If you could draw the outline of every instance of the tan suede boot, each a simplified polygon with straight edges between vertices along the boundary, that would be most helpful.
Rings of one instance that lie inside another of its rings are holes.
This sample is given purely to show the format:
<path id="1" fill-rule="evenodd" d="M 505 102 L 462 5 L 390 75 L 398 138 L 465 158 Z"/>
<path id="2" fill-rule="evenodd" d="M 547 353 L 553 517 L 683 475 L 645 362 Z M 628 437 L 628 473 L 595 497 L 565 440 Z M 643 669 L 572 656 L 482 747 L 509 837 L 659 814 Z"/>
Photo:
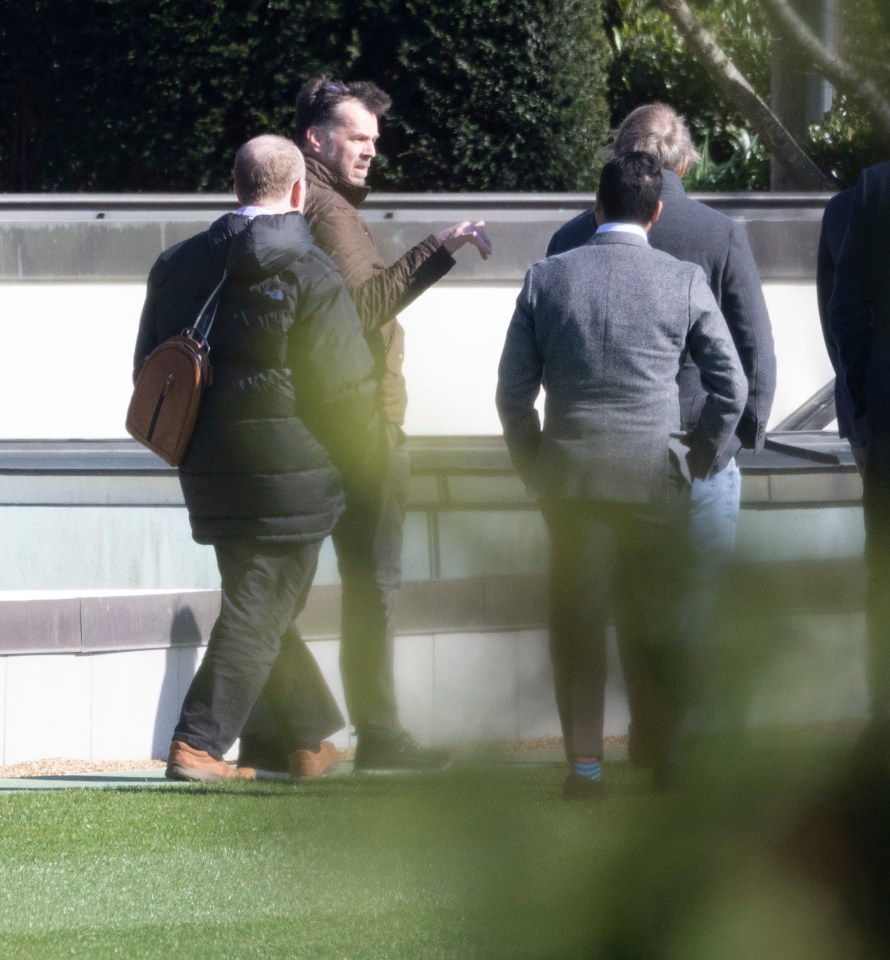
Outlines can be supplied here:
<path id="1" fill-rule="evenodd" d="M 205 751 L 196 749 L 182 741 L 174 740 L 171 744 L 166 771 L 166 778 L 176 780 L 208 782 L 233 778 L 254 780 L 256 775 L 255 769 L 249 768 L 233 768 L 223 760 L 218 760 Z"/>
<path id="2" fill-rule="evenodd" d="M 298 749 L 289 755 L 289 771 L 292 778 L 298 779 L 303 778 L 320 777 L 334 770 L 338 764 L 338 753 L 332 742 L 325 740 L 320 742 L 320 748 L 317 752 L 309 749 Z"/>

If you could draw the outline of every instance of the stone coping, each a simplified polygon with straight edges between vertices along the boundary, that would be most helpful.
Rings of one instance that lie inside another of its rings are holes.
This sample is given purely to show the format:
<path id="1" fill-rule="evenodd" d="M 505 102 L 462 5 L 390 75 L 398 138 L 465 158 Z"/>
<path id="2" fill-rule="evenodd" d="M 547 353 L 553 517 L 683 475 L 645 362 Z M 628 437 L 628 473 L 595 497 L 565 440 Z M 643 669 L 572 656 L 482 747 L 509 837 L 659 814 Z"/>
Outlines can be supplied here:
<path id="1" fill-rule="evenodd" d="M 186 591 L 100 592 L 51 591 L 41 597 L 40 592 L 0 593 L 0 655 L 69 653 L 84 654 L 125 650 L 204 645 L 219 609 L 219 590 Z M 546 584 L 541 576 L 513 576 L 447 580 L 405 582 L 400 591 L 397 610 L 397 630 L 403 634 L 504 630 L 539 627 L 545 620 Z M 297 623 L 306 639 L 337 638 L 339 629 L 340 585 L 316 585 Z"/>
<path id="2" fill-rule="evenodd" d="M 236 206 L 231 195 L 8 195 L 0 198 L 0 282 L 143 282 L 160 251 L 206 228 L 207 223 Z M 529 265 L 542 257 L 553 232 L 565 221 L 593 204 L 593 194 L 371 194 L 362 207 L 385 261 L 392 262 L 420 239 L 455 221 L 485 219 L 499 255 L 486 261 L 462 257 L 441 284 L 520 283 Z M 728 194 L 694 194 L 695 198 L 744 223 L 763 283 L 813 283 L 822 213 L 829 194 L 777 194 L 748 192 Z"/>
<path id="3" fill-rule="evenodd" d="M 219 590 L 188 591 L 94 592 L 0 593 L 0 655 L 51 654 L 94 654 L 132 650 L 198 646 L 205 644 L 219 608 Z M 417 581 L 407 581 L 400 590 L 396 610 L 396 632 L 406 635 L 520 631 L 547 627 L 547 577 L 532 574 Z M 741 596 L 750 596 L 752 603 L 780 605 L 784 614 L 856 612 L 863 609 L 866 572 L 861 558 L 767 563 L 735 568 L 735 581 Z M 297 624 L 306 640 L 337 639 L 339 628 L 340 585 L 316 585 Z"/>
<path id="4" fill-rule="evenodd" d="M 0 440 L 0 505 L 19 506 L 124 506 L 183 505 L 176 471 L 133 440 Z M 513 470 L 502 436 L 443 436 L 439 437 L 410 437 L 408 443 L 412 467 L 409 510 L 445 509 L 537 509 L 537 505 Z M 756 455 L 743 450 L 738 458 L 743 477 L 742 502 L 748 508 L 857 504 L 861 497 L 861 483 L 846 442 L 827 431 L 798 431 L 769 434 L 765 448 Z"/>

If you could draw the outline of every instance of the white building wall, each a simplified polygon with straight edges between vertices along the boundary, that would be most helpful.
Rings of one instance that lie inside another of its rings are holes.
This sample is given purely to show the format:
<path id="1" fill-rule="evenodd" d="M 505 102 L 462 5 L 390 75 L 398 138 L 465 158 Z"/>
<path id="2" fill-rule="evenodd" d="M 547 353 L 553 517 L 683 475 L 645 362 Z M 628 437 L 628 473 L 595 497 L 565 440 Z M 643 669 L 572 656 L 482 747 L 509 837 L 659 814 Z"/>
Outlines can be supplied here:
<path id="1" fill-rule="evenodd" d="M 20 282 L 0 284 L 0 434 L 0 439 L 114 439 L 126 436 L 123 424 L 131 390 L 132 354 L 144 293 L 143 284 L 59 283 Z M 411 435 L 488 435 L 501 433 L 493 399 L 500 352 L 519 289 L 518 285 L 483 285 L 478 286 L 442 285 L 427 292 L 401 315 L 407 336 L 405 370 L 410 396 L 406 428 Z M 764 288 L 773 325 L 778 361 L 778 388 L 770 424 L 778 423 L 824 385 L 833 374 L 823 345 L 813 284 L 771 284 Z"/>

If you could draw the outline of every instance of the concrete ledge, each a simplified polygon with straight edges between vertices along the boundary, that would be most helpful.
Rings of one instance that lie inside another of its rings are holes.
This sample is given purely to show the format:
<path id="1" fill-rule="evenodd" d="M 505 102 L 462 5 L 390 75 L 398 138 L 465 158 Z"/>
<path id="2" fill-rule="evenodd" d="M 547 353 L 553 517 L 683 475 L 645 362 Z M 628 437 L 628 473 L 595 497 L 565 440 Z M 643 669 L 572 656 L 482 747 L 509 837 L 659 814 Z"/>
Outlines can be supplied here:
<path id="1" fill-rule="evenodd" d="M 30 600 L 8 601 L 0 604 L 0 650 L 3 654 L 18 653 L 66 653 L 82 651 L 81 627 L 81 598 L 72 597 L 68 599 Z"/>
<path id="2" fill-rule="evenodd" d="M 0 655 L 73 654 L 204 646 L 219 610 L 219 590 L 136 593 L 101 596 L 41 597 L 37 594 L 24 599 L 0 597 Z M 455 580 L 409 581 L 401 587 L 397 607 L 397 633 L 404 635 L 473 631 L 505 631 L 539 627 L 546 623 L 546 581 L 541 576 L 505 576 Z M 334 639 L 339 637 L 340 593 L 339 585 L 318 585 L 312 588 L 307 605 L 297 622 L 306 640 Z"/>
<path id="3" fill-rule="evenodd" d="M 181 506 L 183 502 L 176 471 L 133 440 L 84 441 L 0 440 L 0 506 Z M 413 510 L 448 509 L 537 509 L 537 503 L 514 472 L 502 436 L 413 437 L 408 440 L 412 473 L 408 507 Z M 786 507 L 790 505 L 851 504 L 861 500 L 861 482 L 846 443 L 833 434 L 815 431 L 770 435 L 781 442 L 755 455 L 743 450 L 738 458 L 743 477 L 742 507 Z"/>
<path id="4" fill-rule="evenodd" d="M 0 654 L 24 654 L 87 653 L 183 646 L 198 646 L 206 643 L 219 608 L 219 591 L 135 593 L 104 596 L 40 597 L 36 594 L 26 599 L 4 598 L 0 594 Z"/>
<path id="5" fill-rule="evenodd" d="M 0 281 L 143 281 L 156 256 L 167 247 L 206 228 L 208 223 L 236 206 L 233 196 L 96 195 L 8 195 L 0 199 Z M 386 263 L 393 262 L 404 250 L 448 224 L 462 220 L 485 219 L 499 255 L 484 263 L 476 258 L 462 258 L 442 282 L 445 286 L 464 283 L 483 284 L 520 282 L 529 264 L 541 258 L 554 231 L 577 213 L 592 206 L 593 194 L 372 194 L 362 207 Z M 695 198 L 746 224 L 755 260 L 764 282 L 812 281 L 822 212 L 829 195 L 750 193 L 694 194 Z"/>
<path id="6" fill-rule="evenodd" d="M 134 593 L 101 596 L 0 599 L 0 656 L 34 654 L 75 654 L 204 646 L 219 609 L 219 591 Z M 396 627 L 398 635 L 509 632 L 547 627 L 547 579 L 541 575 L 508 575 L 406 582 L 400 590 L 396 610 Z M 848 559 L 749 565 L 736 567 L 730 585 L 731 594 L 759 605 L 780 606 L 782 614 L 853 613 L 863 610 L 866 575 L 864 561 Z M 337 585 L 315 585 L 297 624 L 306 640 L 331 640 L 339 637 L 340 589 Z"/>

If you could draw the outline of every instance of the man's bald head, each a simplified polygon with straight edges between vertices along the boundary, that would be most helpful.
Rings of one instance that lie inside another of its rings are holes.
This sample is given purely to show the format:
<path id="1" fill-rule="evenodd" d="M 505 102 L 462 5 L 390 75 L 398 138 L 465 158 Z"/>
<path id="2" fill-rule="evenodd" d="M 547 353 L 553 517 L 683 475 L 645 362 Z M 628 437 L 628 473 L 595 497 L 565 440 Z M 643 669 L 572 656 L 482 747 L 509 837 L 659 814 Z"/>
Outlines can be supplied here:
<path id="1" fill-rule="evenodd" d="M 235 192 L 241 205 L 261 205 L 278 200 L 290 193 L 294 184 L 305 178 L 305 163 L 301 152 L 291 140 L 277 135 L 267 134 L 253 138 L 242 146 L 236 155 L 234 163 L 234 178 Z"/>

